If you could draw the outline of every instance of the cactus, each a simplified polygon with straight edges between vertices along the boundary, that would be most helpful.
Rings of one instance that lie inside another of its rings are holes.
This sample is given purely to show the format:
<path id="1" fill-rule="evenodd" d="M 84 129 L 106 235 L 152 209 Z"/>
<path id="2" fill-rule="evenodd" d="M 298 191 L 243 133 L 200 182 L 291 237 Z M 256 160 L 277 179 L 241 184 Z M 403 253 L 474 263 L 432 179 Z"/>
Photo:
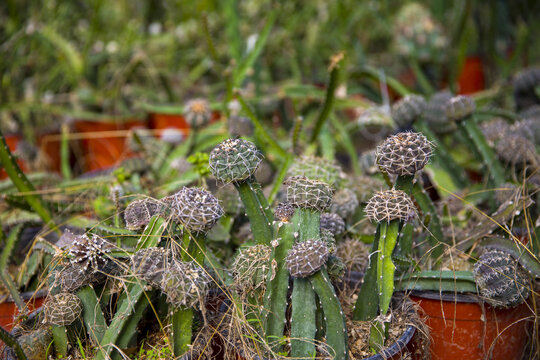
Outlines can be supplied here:
<path id="1" fill-rule="evenodd" d="M 76 295 L 69 293 L 61 293 L 56 295 L 48 297 L 48 298 L 43 307 L 44 317 L 44 322 L 48 324 L 52 325 L 52 332 L 56 349 L 59 354 L 63 357 L 67 356 L 68 341 L 67 339 L 66 326 L 71 324 L 81 316 L 82 312 L 82 305 L 80 300 Z"/>
<path id="2" fill-rule="evenodd" d="M 337 214 L 344 219 L 348 218 L 354 214 L 359 205 L 359 202 L 357 198 L 355 193 L 351 189 L 345 188 L 335 192 L 332 199 L 332 202 L 329 209 L 331 213 Z"/>
<path id="3" fill-rule="evenodd" d="M 105 254 L 111 251 L 112 245 L 104 239 L 96 235 L 92 235 L 91 239 L 88 235 L 84 234 L 74 238 L 72 246 L 69 248 L 68 255 L 72 257 L 69 261 L 73 264 L 82 264 L 84 271 L 88 270 L 89 268 L 95 271 L 102 265 L 109 260 L 105 259 Z"/>
<path id="4" fill-rule="evenodd" d="M 319 271 L 323 265 L 325 265 L 327 258 L 328 260 L 329 251 L 326 243 L 320 240 L 312 240 L 310 239 L 296 244 L 290 249 L 286 259 L 287 268 L 292 277 L 297 278 L 305 278 L 310 276 Z"/>
<path id="5" fill-rule="evenodd" d="M 187 101 L 184 106 L 185 120 L 189 124 L 191 128 L 196 129 L 202 128 L 210 122 L 212 114 L 210 107 L 210 105 L 207 100 L 199 98 Z"/>
<path id="6" fill-rule="evenodd" d="M 504 251 L 493 249 L 489 249 L 480 256 L 474 268 L 473 274 L 480 293 L 489 304 L 495 307 L 501 307 L 505 308 L 517 306 L 525 301 L 530 294 L 529 285 L 530 280 L 528 274 L 512 256 Z"/>
<path id="7" fill-rule="evenodd" d="M 131 267 L 132 275 L 139 279 L 145 281 L 150 285 L 154 287 L 160 287 L 164 274 L 167 270 L 172 259 L 172 253 L 167 249 L 155 247 L 139 249 L 131 258 Z"/>
<path id="8" fill-rule="evenodd" d="M 27 357 L 21 346 L 15 337 L 7 331 L 2 327 L 0 327 L 0 338 L 5 344 L 13 349 L 18 359 L 19 360 L 27 360 Z"/>
<path id="9" fill-rule="evenodd" d="M 384 171 L 389 173 L 403 176 L 408 175 L 413 175 L 420 170 L 427 164 L 432 152 L 432 145 L 422 133 L 406 132 L 402 132 L 387 138 L 382 144 L 377 147 L 376 156 L 377 163 Z"/>
<path id="10" fill-rule="evenodd" d="M 366 215 L 371 221 L 380 223 L 383 222 L 389 222 L 393 220 L 399 220 L 404 222 L 408 222 L 416 216 L 416 209 L 410 197 L 404 192 L 400 190 L 391 189 L 391 190 L 377 192 L 368 202 L 365 208 Z"/>
<path id="11" fill-rule="evenodd" d="M 124 213 L 124 218 L 126 226 L 129 230 L 135 230 L 143 228 L 149 223 L 151 218 L 155 215 L 159 214 L 161 206 L 158 202 L 152 199 L 148 199 L 144 198 L 146 199 L 137 200 L 130 203 L 127 207 Z"/>
<path id="12" fill-rule="evenodd" d="M 287 179 L 284 184 L 287 186 L 287 200 L 296 207 L 303 207 L 311 209 L 315 211 L 324 211 L 329 207 L 332 200 L 333 191 L 327 183 L 321 181 L 309 179 L 303 176 L 294 176 Z"/>
<path id="13" fill-rule="evenodd" d="M 340 235 L 345 232 L 345 223 L 341 216 L 337 214 L 333 213 L 323 213 L 320 217 L 320 224 L 321 230 L 324 229 L 329 230 L 332 235 L 335 236 Z"/>
<path id="14" fill-rule="evenodd" d="M 392 118 L 399 128 L 406 128 L 410 126 L 424 111 L 427 105 L 425 100 L 423 96 L 419 95 L 407 95 L 397 102 L 392 106 Z"/>
<path id="15" fill-rule="evenodd" d="M 240 250 L 237 254 L 232 265 L 235 287 L 249 295 L 253 295 L 256 291 L 265 289 L 266 285 L 266 277 L 270 269 L 270 260 L 272 249 L 268 246 L 258 244 L 260 245 L 251 246 Z"/>
<path id="16" fill-rule="evenodd" d="M 312 180 L 318 180 L 326 183 L 331 186 L 333 186 L 339 182 L 342 170 L 338 164 L 334 161 L 323 158 L 312 156 L 302 156 L 292 164 L 288 171 L 288 177 L 303 176 Z"/>

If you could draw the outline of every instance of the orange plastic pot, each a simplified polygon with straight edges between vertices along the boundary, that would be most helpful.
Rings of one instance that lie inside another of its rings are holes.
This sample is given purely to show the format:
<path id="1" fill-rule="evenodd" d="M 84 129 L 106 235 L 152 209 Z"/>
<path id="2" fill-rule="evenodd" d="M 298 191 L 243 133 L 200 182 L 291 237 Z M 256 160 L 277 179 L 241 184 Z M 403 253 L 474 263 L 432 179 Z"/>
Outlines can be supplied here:
<path id="1" fill-rule="evenodd" d="M 160 136 L 164 129 L 175 129 L 180 130 L 183 134 L 185 138 L 189 133 L 190 129 L 189 125 L 182 114 L 162 113 L 149 113 L 149 125 L 151 129 L 156 130 L 155 132 L 156 136 Z M 219 120 L 221 116 L 221 113 L 217 111 L 212 112 L 211 124 Z"/>
<path id="2" fill-rule="evenodd" d="M 82 163 L 84 171 L 89 171 L 102 170 L 110 167 L 116 165 L 123 160 L 134 155 L 125 146 L 128 130 L 137 127 L 143 127 L 144 123 L 136 120 L 119 123 L 87 120 L 76 121 L 74 125 L 75 132 L 80 134 L 83 156 Z"/>
<path id="3" fill-rule="evenodd" d="M 60 153 L 61 145 L 60 134 L 57 132 L 51 132 L 42 134 L 37 138 L 37 142 L 41 152 L 46 155 L 47 164 L 49 169 L 58 173 L 60 173 L 61 169 L 61 157 Z"/>
<path id="4" fill-rule="evenodd" d="M 483 90 L 485 87 L 485 83 L 483 65 L 481 58 L 478 56 L 471 56 L 466 58 L 465 63 L 461 72 L 458 78 L 459 94 L 471 94 Z"/>
<path id="5" fill-rule="evenodd" d="M 18 309 L 15 303 L 12 300 L 8 300 L 0 304 L 0 326 L 10 332 L 15 324 L 16 318 L 19 313 Z M 41 291 L 22 293 L 21 296 L 25 302 L 30 312 L 32 312 L 42 306 L 47 294 L 47 290 L 39 290 Z"/>
<path id="6" fill-rule="evenodd" d="M 452 294 L 429 292 L 413 293 L 411 299 L 419 304 L 427 317 L 427 324 L 430 329 L 430 351 L 432 360 L 482 360 L 486 359 L 497 360 L 521 360 L 525 348 L 531 323 L 531 312 L 526 303 L 510 309 L 496 309 L 478 300 L 476 296 L 468 295 Z"/>
<path id="7" fill-rule="evenodd" d="M 5 140 L 8 147 L 12 153 L 16 151 L 17 146 L 20 141 L 22 141 L 22 135 L 13 134 L 11 135 L 4 135 Z M 19 166 L 23 172 L 27 171 L 27 167 L 23 160 L 17 158 L 17 162 Z M 3 167 L 0 167 L 0 180 L 8 178 L 8 176 Z"/>

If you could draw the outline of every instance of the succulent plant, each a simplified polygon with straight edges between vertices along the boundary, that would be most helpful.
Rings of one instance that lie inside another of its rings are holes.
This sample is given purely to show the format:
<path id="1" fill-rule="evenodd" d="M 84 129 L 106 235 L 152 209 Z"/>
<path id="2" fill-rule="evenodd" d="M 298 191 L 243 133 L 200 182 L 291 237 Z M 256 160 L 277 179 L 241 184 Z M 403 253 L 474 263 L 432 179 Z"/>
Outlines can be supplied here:
<path id="1" fill-rule="evenodd" d="M 337 214 L 344 219 L 348 218 L 354 214 L 359 205 L 359 202 L 356 196 L 355 192 L 348 188 L 344 188 L 339 190 L 334 193 L 331 204 L 329 210 L 331 212 Z"/>
<path id="2" fill-rule="evenodd" d="M 446 105 L 453 96 L 449 91 L 441 91 L 434 94 L 427 103 L 422 115 L 432 131 L 438 134 L 444 134 L 455 130 L 456 127 L 454 122 L 449 119 L 446 114 Z"/>
<path id="3" fill-rule="evenodd" d="M 210 122 L 212 115 L 210 105 L 207 100 L 198 98 L 187 101 L 184 106 L 185 120 L 192 128 L 197 129 L 202 127 L 206 125 Z"/>
<path id="4" fill-rule="evenodd" d="M 292 277 L 301 278 L 307 277 L 317 272 L 327 261 L 329 253 L 327 245 L 322 240 L 307 240 L 302 242 L 295 244 L 289 252 L 286 261 L 287 267 Z"/>
<path id="5" fill-rule="evenodd" d="M 473 270 L 474 277 L 481 294 L 489 304 L 495 307 L 501 307 L 505 308 L 517 306 L 525 301 L 528 297 L 530 293 L 529 286 L 530 279 L 528 274 L 516 260 L 509 254 L 504 251 L 493 249 L 489 249 L 480 256 Z"/>
<path id="6" fill-rule="evenodd" d="M 464 95 L 457 95 L 448 101 L 445 106 L 445 110 L 447 118 L 451 121 L 460 121 L 472 115 L 476 108 L 476 105 L 474 101 L 471 97 Z"/>
<path id="7" fill-rule="evenodd" d="M 259 244 L 241 249 L 237 254 L 234 260 L 232 267 L 234 278 L 234 284 L 240 289 L 250 294 L 259 289 L 265 289 L 267 276 L 270 269 L 270 258 L 272 250 L 269 246 Z"/>
<path id="8" fill-rule="evenodd" d="M 63 292 L 53 296 L 49 296 L 44 304 L 43 310 L 44 316 L 44 322 L 52 325 L 61 326 L 69 325 L 79 318 L 82 312 L 82 307 L 81 300 L 74 294 Z"/>
<path id="9" fill-rule="evenodd" d="M 254 126 L 251 120 L 247 117 L 232 114 L 227 120 L 228 130 L 231 137 L 252 136 L 254 131 Z"/>
<path id="10" fill-rule="evenodd" d="M 494 146 L 500 139 L 508 135 L 510 129 L 510 125 L 503 119 L 499 118 L 495 118 L 490 121 L 482 123 L 480 126 L 480 129 L 486 140 L 490 146 Z"/>
<path id="11" fill-rule="evenodd" d="M 337 249 L 336 255 L 341 258 L 347 270 L 351 271 L 364 272 L 368 266 L 369 260 L 370 250 L 368 246 L 364 243 L 356 239 L 348 238 L 338 244 Z"/>
<path id="12" fill-rule="evenodd" d="M 113 245 L 104 239 L 94 234 L 91 238 L 88 235 L 84 234 L 75 237 L 72 246 L 69 248 L 68 255 L 71 256 L 70 262 L 73 264 L 82 264 L 85 271 L 89 268 L 95 271 L 98 270 L 101 265 L 105 264 L 108 260 L 104 255 L 112 250 Z"/>
<path id="13" fill-rule="evenodd" d="M 345 273 L 346 267 L 341 258 L 338 256 L 330 254 L 328 258 L 326 263 L 327 269 L 328 274 L 332 282 L 341 282 Z"/>
<path id="14" fill-rule="evenodd" d="M 173 261 L 164 273 L 161 281 L 160 288 L 167 296 L 167 302 L 177 308 L 184 307 L 190 308 L 195 307 L 206 294 L 210 283 L 210 278 L 204 270 L 194 262 L 189 262 Z"/>
<path id="15" fill-rule="evenodd" d="M 209 192 L 200 188 L 193 188 L 183 187 L 179 192 L 167 197 L 164 201 L 169 207 L 174 218 L 182 224 L 188 231 L 196 233 L 205 233 L 210 230 L 220 217 L 225 214 L 217 198 Z"/>
<path id="16" fill-rule="evenodd" d="M 335 253 L 337 248 L 336 243 L 336 239 L 333 233 L 329 230 L 322 228 L 320 230 L 320 240 L 322 240 L 327 246 L 329 254 L 333 254 Z"/>
<path id="17" fill-rule="evenodd" d="M 345 223 L 342 217 L 335 213 L 323 213 L 320 217 L 320 226 L 321 230 L 325 229 L 331 232 L 335 236 L 340 235 L 345 232 Z"/>
<path id="18" fill-rule="evenodd" d="M 369 200 L 365 208 L 366 215 L 372 222 L 390 222 L 391 220 L 398 219 L 404 222 L 410 222 L 416 215 L 416 208 L 410 197 L 404 192 L 400 190 L 392 189 L 378 192 Z"/>
<path id="19" fill-rule="evenodd" d="M 401 128 L 409 127 L 424 111 L 427 105 L 425 100 L 423 96 L 419 95 L 407 95 L 401 99 L 392 106 L 392 117 L 396 124 Z"/>
<path id="20" fill-rule="evenodd" d="M 362 175 L 362 176 L 353 177 L 353 181 L 351 181 L 351 188 L 355 193 L 360 204 L 367 202 L 374 192 L 379 191 L 387 187 L 385 183 L 377 178 Z"/>
<path id="21" fill-rule="evenodd" d="M 420 133 L 410 132 L 402 132 L 387 138 L 382 144 L 378 146 L 376 154 L 377 158 L 377 163 L 385 172 L 402 176 L 407 175 L 413 175 L 422 169 L 427 163 L 432 153 L 432 144 L 425 136 Z"/>
<path id="22" fill-rule="evenodd" d="M 214 148 L 211 152 L 209 158 L 209 164 L 212 174 L 219 180 L 226 183 L 235 182 L 240 182 L 247 179 L 254 174 L 263 158 L 261 154 L 254 144 L 248 141 L 240 139 L 227 139 Z"/>
<path id="23" fill-rule="evenodd" d="M 538 96 L 535 92 L 535 88 L 540 84 L 540 68 L 526 68 L 521 71 L 515 75 L 513 79 L 514 93 L 514 97 L 516 102 L 516 106 L 518 110 L 524 109 L 538 104 L 540 100 Z"/>
<path id="24" fill-rule="evenodd" d="M 294 176 L 287 179 L 284 183 L 287 187 L 287 201 L 297 207 L 308 208 L 318 211 L 323 211 L 329 207 L 332 201 L 333 191 L 331 187 L 326 183 L 321 181 L 309 179 L 303 176 Z"/>
<path id="25" fill-rule="evenodd" d="M 342 171 L 339 165 L 334 161 L 323 158 L 312 156 L 301 156 L 299 160 L 294 162 L 288 170 L 288 177 L 303 176 L 312 180 L 316 180 L 324 182 L 331 186 L 333 186 L 340 181 Z"/>
<path id="26" fill-rule="evenodd" d="M 290 222 L 295 212 L 295 208 L 292 203 L 288 202 L 281 202 L 275 206 L 274 215 L 275 219 L 282 222 Z"/>
<path id="27" fill-rule="evenodd" d="M 155 215 L 159 214 L 161 210 L 161 206 L 159 202 L 155 200 L 148 198 L 143 198 L 145 199 L 136 200 L 130 203 L 127 207 L 124 213 L 124 218 L 127 228 L 131 230 L 135 230 L 140 229 L 144 227 L 149 223 L 151 218 Z"/>
<path id="28" fill-rule="evenodd" d="M 154 287 L 160 286 L 163 277 L 173 259 L 172 253 L 167 249 L 156 247 L 152 247 L 148 248 L 144 248 L 137 251 L 131 258 L 131 271 L 133 276 L 138 279 L 148 282 L 148 284 Z"/>
<path id="29" fill-rule="evenodd" d="M 377 157 L 376 152 L 375 150 L 371 150 L 362 153 L 359 158 L 359 164 L 361 169 L 363 173 L 370 175 L 372 175 L 376 173 L 378 173 L 379 169 L 378 169 L 376 157 Z"/>
<path id="30" fill-rule="evenodd" d="M 93 282 L 96 277 L 96 273 L 85 269 L 85 265 L 76 263 L 77 264 L 69 264 L 59 271 L 55 273 L 54 284 L 58 286 L 62 292 L 74 293 L 76 291 L 80 288 Z"/>
<path id="31" fill-rule="evenodd" d="M 504 137 L 504 141 L 500 141 L 495 148 L 497 155 L 503 162 L 514 165 L 535 164 L 537 161 L 537 154 L 535 145 L 525 137 L 518 134 L 508 134 Z"/>

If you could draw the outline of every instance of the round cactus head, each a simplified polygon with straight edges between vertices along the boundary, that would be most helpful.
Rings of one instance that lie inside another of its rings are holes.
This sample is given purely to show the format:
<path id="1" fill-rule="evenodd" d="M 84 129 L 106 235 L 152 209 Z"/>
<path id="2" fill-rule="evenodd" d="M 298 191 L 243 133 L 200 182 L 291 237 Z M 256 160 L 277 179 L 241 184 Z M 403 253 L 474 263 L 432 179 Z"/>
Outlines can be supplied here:
<path id="1" fill-rule="evenodd" d="M 167 249 L 155 247 L 150 248 L 144 248 L 137 251 L 131 258 L 131 275 L 143 281 L 146 281 L 150 285 L 157 288 L 161 283 L 164 274 L 173 258 L 171 252 Z"/>
<path id="2" fill-rule="evenodd" d="M 445 110 L 447 118 L 451 121 L 459 121 L 464 119 L 472 115 L 476 108 L 475 101 L 469 96 L 463 95 L 459 95 L 452 98 L 447 102 L 445 106 Z"/>
<path id="3" fill-rule="evenodd" d="M 359 161 L 360 169 L 361 167 L 363 173 L 370 175 L 376 174 L 379 170 L 377 165 L 376 156 L 376 152 L 375 150 L 372 150 L 364 152 L 360 155 Z"/>
<path id="4" fill-rule="evenodd" d="M 163 293 L 167 295 L 167 302 L 176 307 L 195 307 L 206 294 L 208 290 L 210 282 L 210 278 L 205 271 L 196 262 L 189 262 L 173 261 L 163 275 L 160 287 Z"/>
<path id="5" fill-rule="evenodd" d="M 369 246 L 362 242 L 358 240 L 349 238 L 343 241 L 338 244 L 337 249 L 337 254 L 342 260 L 345 266 L 348 271 L 364 272 L 369 264 L 369 258 L 370 250 Z"/>
<path id="6" fill-rule="evenodd" d="M 287 179 L 284 183 L 287 187 L 287 201 L 297 207 L 311 209 L 317 211 L 323 211 L 328 208 L 331 202 L 333 194 L 333 190 L 327 183 L 316 180 L 311 180 L 303 176 L 294 176 Z"/>
<path id="7" fill-rule="evenodd" d="M 337 214 L 342 218 L 346 219 L 353 214 L 356 210 L 359 204 L 359 202 L 355 193 L 355 192 L 347 188 L 338 190 L 334 193 L 331 205 L 330 206 L 330 212 Z"/>
<path id="8" fill-rule="evenodd" d="M 325 229 L 331 232 L 335 236 L 344 233 L 345 229 L 345 223 L 342 217 L 335 213 L 323 213 L 320 217 L 320 226 L 321 230 Z"/>
<path id="9" fill-rule="evenodd" d="M 104 255 L 112 250 L 113 245 L 104 239 L 96 235 L 92 235 L 92 239 L 85 234 L 81 235 L 75 236 L 72 244 L 69 248 L 68 254 L 71 256 L 71 264 L 82 264 L 85 271 L 89 268 L 93 270 L 98 270 L 101 265 L 105 264 L 108 260 Z"/>
<path id="10" fill-rule="evenodd" d="M 495 149 L 497 156 L 504 162 L 513 165 L 522 165 L 531 163 L 534 164 L 537 160 L 536 146 L 531 141 L 519 134 L 510 134 L 505 136 L 503 141 L 499 141 Z"/>
<path id="11" fill-rule="evenodd" d="M 292 203 L 288 202 L 282 202 L 277 205 L 276 206 L 274 212 L 275 219 L 282 222 L 290 222 L 294 214 L 296 209 Z"/>
<path id="12" fill-rule="evenodd" d="M 180 191 L 166 198 L 166 202 L 169 204 L 173 217 L 179 221 L 188 231 L 196 233 L 205 233 L 210 230 L 224 213 L 216 197 L 206 190 L 199 188 L 193 188 L 183 187 Z"/>
<path id="13" fill-rule="evenodd" d="M 202 127 L 206 125 L 210 122 L 212 115 L 210 105 L 207 100 L 199 98 L 187 101 L 184 107 L 185 119 L 188 124 L 193 128 L 197 129 Z"/>
<path id="14" fill-rule="evenodd" d="M 291 276 L 298 278 L 302 278 L 310 276 L 320 270 L 322 266 L 324 266 L 328 258 L 329 254 L 328 248 L 325 242 L 321 240 L 306 240 L 306 241 L 295 244 L 288 253 L 286 260 L 286 264 Z"/>
<path id="15" fill-rule="evenodd" d="M 530 293 L 529 286 L 529 277 L 527 273 L 517 261 L 509 254 L 503 251 L 490 249 L 481 255 L 474 267 L 473 274 L 480 293 L 491 306 L 507 308 L 516 306 L 524 302 L 528 297 Z"/>
<path id="16" fill-rule="evenodd" d="M 241 249 L 236 256 L 232 266 L 234 277 L 234 284 L 241 290 L 250 293 L 258 289 L 264 289 L 268 272 L 270 268 L 270 258 L 272 250 L 269 246 L 263 245 L 256 245 Z"/>
<path id="17" fill-rule="evenodd" d="M 409 222 L 416 216 L 416 209 L 410 197 L 404 192 L 400 190 L 392 189 L 378 192 L 369 200 L 365 208 L 365 212 L 367 216 L 371 221 L 376 222 L 390 221 L 398 218 L 400 221 Z"/>
<path id="18" fill-rule="evenodd" d="M 288 171 L 288 177 L 303 176 L 309 179 L 321 181 L 326 183 L 331 186 L 333 186 L 340 181 L 342 174 L 342 169 L 336 162 L 324 158 L 312 156 L 301 156 L 300 159 L 292 164 Z"/>
<path id="19" fill-rule="evenodd" d="M 510 129 L 510 125 L 503 119 L 499 118 L 495 118 L 487 122 L 483 122 L 480 126 L 480 129 L 489 145 L 494 146 L 497 142 L 508 134 Z"/>
<path id="20" fill-rule="evenodd" d="M 386 185 L 383 181 L 373 177 L 369 176 L 358 176 L 353 178 L 351 182 L 351 186 L 356 195 L 359 202 L 363 203 L 367 202 L 374 192 L 382 189 L 386 187 Z"/>
<path id="21" fill-rule="evenodd" d="M 381 144 L 376 148 L 376 154 L 377 164 L 387 173 L 398 175 L 413 175 L 422 169 L 427 163 L 432 153 L 432 144 L 425 136 L 420 133 L 410 132 L 402 132 L 389 137 Z"/>
<path id="22" fill-rule="evenodd" d="M 448 91 L 440 91 L 433 95 L 428 102 L 426 106 L 422 115 L 425 120 L 429 125 L 432 130 L 436 133 L 440 134 L 444 134 L 455 130 L 455 123 L 449 120 L 446 114 L 446 105 L 449 100 L 453 97 L 452 93 Z"/>
<path id="23" fill-rule="evenodd" d="M 148 198 L 132 201 L 127 207 L 124 213 L 124 217 L 127 228 L 131 230 L 135 230 L 143 228 L 149 223 L 151 218 L 155 215 L 160 214 L 160 204 L 158 201 Z"/>
<path id="24" fill-rule="evenodd" d="M 83 264 L 72 264 L 70 263 L 62 269 L 55 273 L 54 284 L 58 286 L 62 292 L 67 292 L 72 293 L 76 291 L 80 288 L 91 283 L 95 278 L 95 273 L 90 271 L 85 270 Z"/>
<path id="25" fill-rule="evenodd" d="M 422 114 L 426 107 L 426 102 L 423 96 L 419 95 L 407 95 L 392 106 L 392 117 L 396 124 L 401 128 L 410 126 L 418 117 Z"/>
<path id="26" fill-rule="evenodd" d="M 75 294 L 64 292 L 53 296 L 49 296 L 46 301 L 43 308 L 44 318 L 45 323 L 58 326 L 66 326 L 71 324 L 82 314 L 82 304 L 80 299 Z"/>
<path id="27" fill-rule="evenodd" d="M 240 182 L 250 177 L 254 174 L 263 158 L 262 155 L 253 143 L 242 139 L 227 139 L 215 147 L 211 152 L 209 158 L 209 163 L 210 169 L 214 177 L 219 180 L 226 183 L 235 182 Z"/>

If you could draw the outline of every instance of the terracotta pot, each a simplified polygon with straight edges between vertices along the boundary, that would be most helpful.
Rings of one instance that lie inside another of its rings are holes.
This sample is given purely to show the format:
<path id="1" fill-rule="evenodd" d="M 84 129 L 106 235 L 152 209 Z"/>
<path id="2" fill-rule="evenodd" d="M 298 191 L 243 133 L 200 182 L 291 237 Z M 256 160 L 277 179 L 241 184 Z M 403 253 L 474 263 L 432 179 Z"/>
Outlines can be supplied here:
<path id="1" fill-rule="evenodd" d="M 188 135 L 190 131 L 190 127 L 182 114 L 166 113 L 149 113 L 149 127 L 154 130 L 157 137 L 160 137 L 162 133 L 165 129 L 175 129 L 179 130 L 184 134 L 184 138 Z M 212 117 L 209 123 L 214 123 L 218 121 L 221 117 L 221 113 L 217 111 L 212 111 Z"/>
<path id="2" fill-rule="evenodd" d="M 105 169 L 115 165 L 125 159 L 134 155 L 125 146 L 128 130 L 137 127 L 142 127 L 146 124 L 138 120 L 125 121 L 121 123 L 100 121 L 84 120 L 75 122 L 74 127 L 76 133 L 87 133 L 87 136 L 82 136 L 81 143 L 83 154 L 82 164 L 84 171 L 92 171 Z"/>
<path id="3" fill-rule="evenodd" d="M 61 146 L 60 133 L 57 131 L 41 134 L 37 139 L 37 143 L 40 150 L 46 157 L 47 165 L 50 170 L 60 173 L 61 169 L 61 157 L 60 152 Z"/>
<path id="4" fill-rule="evenodd" d="M 0 326 L 7 330 L 7 331 L 11 331 L 14 325 L 14 323 L 18 314 L 18 309 L 15 303 L 11 300 L 8 300 L 0 304 Z M 39 290 L 41 291 L 22 293 L 21 296 L 25 302 L 28 307 L 29 311 L 32 312 L 41 306 L 43 303 L 47 294 L 47 290 Z"/>
<path id="5" fill-rule="evenodd" d="M 459 94 L 471 94 L 482 90 L 485 88 L 485 84 L 483 66 L 483 62 L 479 56 L 470 56 L 466 58 L 465 63 L 461 72 L 458 78 Z"/>
<path id="6" fill-rule="evenodd" d="M 18 143 L 23 140 L 22 136 L 17 134 L 5 134 L 4 136 L 6 143 L 8 147 L 12 153 L 16 151 Z M 25 172 L 27 171 L 27 167 L 23 160 L 17 158 L 17 162 L 22 171 Z M 0 180 L 8 178 L 8 176 L 3 167 L 0 167 Z"/>
<path id="7" fill-rule="evenodd" d="M 504 360 L 521 359 L 527 340 L 527 334 L 531 324 L 531 313 L 526 303 L 511 309 L 496 309 L 480 301 L 477 296 L 445 293 L 441 295 L 437 292 L 413 292 L 411 299 L 419 304 L 427 316 L 427 324 L 430 329 L 430 350 L 432 360 L 482 360 L 486 359 L 497 360 Z"/>

